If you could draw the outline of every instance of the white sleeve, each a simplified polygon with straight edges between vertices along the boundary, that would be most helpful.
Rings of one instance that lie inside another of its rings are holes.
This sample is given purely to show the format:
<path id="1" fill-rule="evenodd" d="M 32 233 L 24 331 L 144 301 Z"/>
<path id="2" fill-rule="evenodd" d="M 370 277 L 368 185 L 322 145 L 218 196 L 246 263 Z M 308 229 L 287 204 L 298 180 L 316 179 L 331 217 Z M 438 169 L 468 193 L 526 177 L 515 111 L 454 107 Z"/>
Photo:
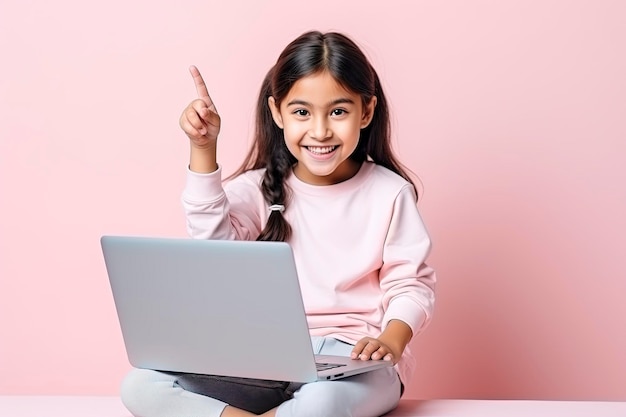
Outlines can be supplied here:
<path id="1" fill-rule="evenodd" d="M 397 319 L 407 323 L 412 330 L 414 336 L 418 334 L 430 320 L 434 309 L 436 276 L 434 270 L 425 263 L 431 248 L 431 242 L 417 208 L 415 194 L 411 186 L 406 186 L 400 192 L 395 200 L 392 217 L 385 243 L 383 257 L 383 266 L 380 272 L 380 287 L 384 291 L 383 302 L 385 313 L 383 320 L 383 328 L 391 319 Z"/>
<path id="2" fill-rule="evenodd" d="M 186 218 L 187 230 L 191 238 L 202 239 L 246 240 L 255 240 L 261 231 L 261 223 L 259 215 L 259 200 L 261 196 L 260 189 L 251 181 L 242 175 L 230 181 L 225 188 L 222 184 L 222 171 L 220 166 L 217 171 L 207 174 L 196 173 L 188 169 L 186 184 L 181 198 Z"/>

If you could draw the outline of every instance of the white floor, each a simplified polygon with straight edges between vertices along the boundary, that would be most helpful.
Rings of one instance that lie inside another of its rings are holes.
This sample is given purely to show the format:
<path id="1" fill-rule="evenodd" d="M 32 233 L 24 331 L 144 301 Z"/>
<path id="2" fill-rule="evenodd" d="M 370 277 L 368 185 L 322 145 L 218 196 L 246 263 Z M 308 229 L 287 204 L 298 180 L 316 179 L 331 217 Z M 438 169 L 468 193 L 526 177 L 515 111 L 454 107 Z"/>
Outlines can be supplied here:
<path id="1" fill-rule="evenodd" d="M 400 406 L 386 417 L 626 417 L 626 402 L 539 401 L 433 400 L 424 401 L 410 400 L 403 400 Z M 118 397 L 68 396 L 0 396 L 0 417 L 132 417 L 122 404 Z"/>

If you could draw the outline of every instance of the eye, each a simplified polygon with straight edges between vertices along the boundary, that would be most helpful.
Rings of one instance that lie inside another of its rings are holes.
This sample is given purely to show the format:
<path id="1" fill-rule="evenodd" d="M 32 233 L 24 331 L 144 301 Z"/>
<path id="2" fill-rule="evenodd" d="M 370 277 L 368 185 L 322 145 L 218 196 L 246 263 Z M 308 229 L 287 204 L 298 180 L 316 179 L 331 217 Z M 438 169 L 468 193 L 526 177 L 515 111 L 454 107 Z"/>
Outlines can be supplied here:
<path id="1" fill-rule="evenodd" d="M 305 117 L 309 115 L 309 112 L 305 109 L 298 109 L 293 112 L 293 113 L 298 116 Z"/>
<path id="2" fill-rule="evenodd" d="M 341 108 L 332 110 L 331 115 L 336 116 L 340 116 L 345 114 L 348 112 L 344 109 L 339 109 Z"/>

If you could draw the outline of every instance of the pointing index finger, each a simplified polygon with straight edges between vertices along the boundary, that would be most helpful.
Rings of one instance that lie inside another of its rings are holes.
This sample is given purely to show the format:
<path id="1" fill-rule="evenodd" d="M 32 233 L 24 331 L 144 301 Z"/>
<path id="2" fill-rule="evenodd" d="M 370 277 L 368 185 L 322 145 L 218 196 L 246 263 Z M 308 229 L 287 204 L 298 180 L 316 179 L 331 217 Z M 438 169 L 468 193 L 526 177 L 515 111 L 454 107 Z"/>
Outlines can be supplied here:
<path id="1" fill-rule="evenodd" d="M 210 96 L 207 88 L 202 76 L 196 66 L 192 65 L 189 69 L 194 81 L 197 93 L 199 98 L 205 102 L 210 109 L 216 111 L 215 106 Z"/>

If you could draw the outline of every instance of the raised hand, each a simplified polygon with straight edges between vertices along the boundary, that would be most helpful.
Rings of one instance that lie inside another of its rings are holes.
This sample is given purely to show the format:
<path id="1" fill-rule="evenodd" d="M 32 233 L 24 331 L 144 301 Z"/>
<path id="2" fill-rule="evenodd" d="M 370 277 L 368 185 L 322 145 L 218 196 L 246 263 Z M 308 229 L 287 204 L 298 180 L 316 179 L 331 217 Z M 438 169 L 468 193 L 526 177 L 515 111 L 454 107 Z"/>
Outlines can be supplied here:
<path id="1" fill-rule="evenodd" d="M 179 122 L 180 126 L 191 141 L 191 147 L 204 150 L 215 150 L 216 142 L 221 123 L 221 119 L 211 98 L 205 83 L 199 71 L 195 66 L 191 66 L 189 70 L 193 78 L 196 88 L 198 98 L 194 100 L 184 109 Z"/>

